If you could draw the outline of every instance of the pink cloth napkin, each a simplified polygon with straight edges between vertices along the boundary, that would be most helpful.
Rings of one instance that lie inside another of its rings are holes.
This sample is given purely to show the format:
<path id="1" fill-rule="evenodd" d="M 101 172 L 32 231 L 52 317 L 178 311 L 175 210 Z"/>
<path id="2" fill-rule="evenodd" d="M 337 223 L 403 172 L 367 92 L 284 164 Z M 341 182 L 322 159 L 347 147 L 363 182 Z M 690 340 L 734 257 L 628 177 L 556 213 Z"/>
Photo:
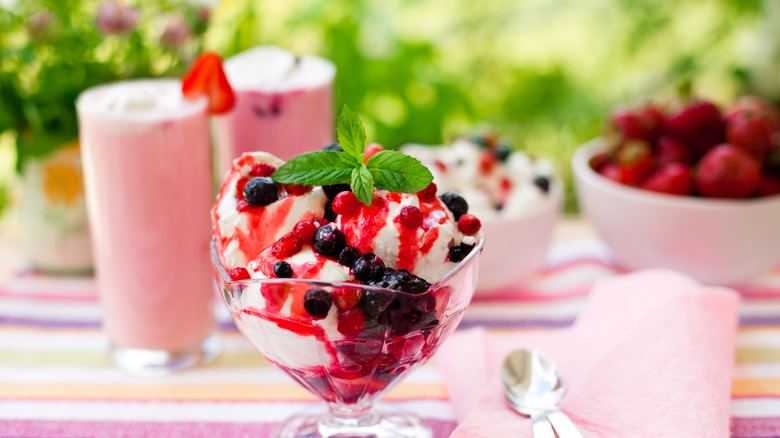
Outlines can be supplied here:
<path id="1" fill-rule="evenodd" d="M 515 348 L 537 348 L 556 362 L 567 390 L 560 407 L 578 427 L 584 437 L 729 437 L 729 412 L 734 340 L 737 323 L 738 296 L 728 289 L 704 287 L 685 276 L 666 270 L 649 270 L 603 280 L 595 285 L 585 309 L 571 329 L 516 333 L 489 333 L 483 329 L 466 330 L 455 334 L 444 344 L 436 357 L 436 362 L 443 373 L 459 423 L 452 437 L 533 437 L 530 420 L 511 411 L 504 401 L 499 371 L 506 355 Z"/>

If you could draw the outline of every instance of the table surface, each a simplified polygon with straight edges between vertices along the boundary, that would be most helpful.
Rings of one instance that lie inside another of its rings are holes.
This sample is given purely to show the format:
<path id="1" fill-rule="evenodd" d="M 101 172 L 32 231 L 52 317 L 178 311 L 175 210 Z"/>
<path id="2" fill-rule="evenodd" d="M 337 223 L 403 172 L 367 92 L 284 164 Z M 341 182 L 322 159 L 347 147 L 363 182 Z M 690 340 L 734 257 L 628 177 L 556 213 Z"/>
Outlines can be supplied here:
<path id="1" fill-rule="evenodd" d="M 0 436 L 17 437 L 158 437 L 269 436 L 274 427 L 287 416 L 310 408 L 317 400 L 283 374 L 268 364 L 234 327 L 226 311 L 219 309 L 224 353 L 211 364 L 160 378 L 141 378 L 123 374 L 112 365 L 107 353 L 107 340 L 100 328 L 102 312 L 91 277 L 47 277 L 18 271 L 22 258 L 8 232 L 0 243 Z M 559 222 L 545 268 L 509 296 L 475 299 L 460 327 L 484 326 L 495 329 L 552 330 L 570 325 L 584 304 L 593 281 L 624 272 L 612 259 L 587 222 L 572 217 Z M 741 308 L 732 391 L 732 437 L 780 437 L 780 266 L 738 289 L 744 299 Z M 447 437 L 456 425 L 446 390 L 434 359 L 410 375 L 383 398 L 383 402 L 419 413 L 434 431 L 434 437 Z"/>

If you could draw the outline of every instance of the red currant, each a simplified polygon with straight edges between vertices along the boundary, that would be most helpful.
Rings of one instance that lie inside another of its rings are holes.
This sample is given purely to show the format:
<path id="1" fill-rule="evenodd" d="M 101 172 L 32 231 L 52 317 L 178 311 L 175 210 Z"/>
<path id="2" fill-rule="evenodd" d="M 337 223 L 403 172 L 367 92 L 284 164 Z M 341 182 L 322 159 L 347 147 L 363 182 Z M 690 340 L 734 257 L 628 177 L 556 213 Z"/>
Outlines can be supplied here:
<path id="1" fill-rule="evenodd" d="M 273 166 L 266 163 L 256 163 L 251 167 L 250 175 L 257 177 L 270 177 L 275 171 L 276 173 L 277 168 Z"/>
<path id="2" fill-rule="evenodd" d="M 304 220 L 297 223 L 293 229 L 293 233 L 301 238 L 305 244 L 311 244 L 315 232 L 318 227 L 313 221 Z"/>
<path id="3" fill-rule="evenodd" d="M 421 226 L 423 221 L 423 213 L 418 207 L 414 206 L 406 206 L 401 209 L 399 216 L 399 220 L 401 224 L 407 228 L 411 229 L 415 229 Z"/>
<path id="4" fill-rule="evenodd" d="M 246 268 L 241 267 L 237 267 L 232 269 L 229 273 L 231 280 L 235 281 L 246 280 L 252 278 Z"/>
<path id="5" fill-rule="evenodd" d="M 467 235 L 472 235 L 478 232 L 481 227 L 481 223 L 479 219 L 475 216 L 470 214 L 463 214 L 458 220 L 458 229 L 463 233 Z"/>
<path id="6" fill-rule="evenodd" d="M 287 234 L 279 239 L 271 246 L 271 254 L 278 258 L 283 258 L 291 256 L 299 252 L 304 241 L 298 236 L 294 234 Z"/>
<path id="7" fill-rule="evenodd" d="M 356 213 L 360 207 L 360 202 L 352 192 L 348 191 L 345 191 L 338 194 L 334 199 L 332 208 L 335 213 L 344 216 L 350 216 Z"/>
<path id="8" fill-rule="evenodd" d="M 418 198 L 422 200 L 434 199 L 436 195 L 437 189 L 437 187 L 435 183 L 431 183 L 429 186 L 424 189 L 418 192 L 417 193 Z"/>

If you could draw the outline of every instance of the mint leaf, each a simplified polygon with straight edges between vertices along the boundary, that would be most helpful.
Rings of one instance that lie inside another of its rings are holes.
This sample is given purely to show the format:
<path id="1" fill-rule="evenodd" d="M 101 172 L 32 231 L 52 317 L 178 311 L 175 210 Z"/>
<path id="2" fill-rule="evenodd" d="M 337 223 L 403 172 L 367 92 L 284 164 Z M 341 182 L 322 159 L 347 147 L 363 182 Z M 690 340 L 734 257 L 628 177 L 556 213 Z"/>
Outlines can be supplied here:
<path id="1" fill-rule="evenodd" d="M 367 205 L 371 205 L 374 192 L 374 180 L 366 166 L 361 164 L 360 166 L 353 169 L 351 176 L 351 180 L 350 184 L 352 191 L 360 202 Z"/>
<path id="2" fill-rule="evenodd" d="M 365 166 L 373 178 L 376 187 L 391 191 L 406 193 L 415 193 L 426 188 L 433 180 L 433 175 L 419 160 L 396 151 L 382 151 L 370 157 Z"/>
<path id="3" fill-rule="evenodd" d="M 357 114 L 345 105 L 338 119 L 337 130 L 337 138 L 340 145 L 343 150 L 348 156 L 353 158 L 355 165 L 362 165 L 364 160 L 363 152 L 367 139 L 366 133 L 361 121 Z"/>
<path id="4" fill-rule="evenodd" d="M 394 192 L 415 193 L 426 188 L 434 180 L 431 172 L 416 159 L 396 151 L 382 151 L 371 156 L 365 164 L 364 148 L 366 143 L 366 132 L 359 117 L 346 104 L 338 120 L 337 137 L 343 151 L 320 151 L 310 152 L 293 158 L 279 168 L 271 177 L 279 183 L 304 185 L 328 185 L 349 183 L 352 191 L 360 202 L 371 206 L 375 187 Z"/>
<path id="5" fill-rule="evenodd" d="M 342 153 L 334 151 L 314 151 L 297 156 L 291 159 L 284 164 L 271 176 L 274 181 L 287 184 L 308 185 L 328 185 L 349 183 L 355 165 L 345 160 Z"/>

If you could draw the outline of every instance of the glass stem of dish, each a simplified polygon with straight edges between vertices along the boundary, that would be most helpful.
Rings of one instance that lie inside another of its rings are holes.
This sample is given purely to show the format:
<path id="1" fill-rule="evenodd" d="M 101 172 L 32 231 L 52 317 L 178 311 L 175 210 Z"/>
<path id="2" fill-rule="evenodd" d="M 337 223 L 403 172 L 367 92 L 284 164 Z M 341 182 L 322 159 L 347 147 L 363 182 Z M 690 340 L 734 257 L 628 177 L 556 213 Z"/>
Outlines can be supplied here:
<path id="1" fill-rule="evenodd" d="M 328 427 L 341 428 L 350 428 L 370 426 L 376 423 L 376 414 L 372 411 L 373 403 L 365 403 L 345 405 L 334 403 L 329 403 L 328 406 L 330 415 L 326 422 Z"/>

